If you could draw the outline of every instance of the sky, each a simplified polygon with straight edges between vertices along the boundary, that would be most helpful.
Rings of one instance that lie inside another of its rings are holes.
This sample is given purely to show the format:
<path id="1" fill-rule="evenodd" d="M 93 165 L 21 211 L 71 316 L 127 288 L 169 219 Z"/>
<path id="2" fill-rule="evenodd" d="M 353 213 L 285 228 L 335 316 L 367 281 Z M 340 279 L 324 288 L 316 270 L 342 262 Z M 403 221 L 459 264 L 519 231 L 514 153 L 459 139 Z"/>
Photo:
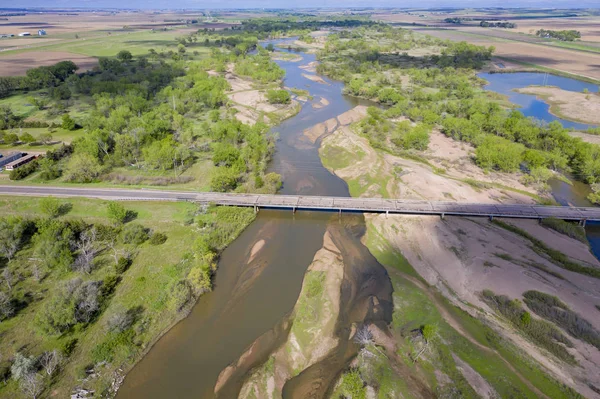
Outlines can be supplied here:
<path id="1" fill-rule="evenodd" d="M 396 7 L 400 8 L 429 7 L 507 7 L 574 8 L 600 8 L 599 0 L 497 0 L 425 0 L 415 1 L 393 0 L 129 0 L 125 1 L 121 0 L 20 0 L 14 1 L 0 0 L 0 8 L 9 7 L 63 7 L 67 8 L 82 7 L 91 8 L 168 9 L 186 8 L 201 9 L 248 8 L 289 8 L 328 7 L 340 8 L 359 7 Z"/>

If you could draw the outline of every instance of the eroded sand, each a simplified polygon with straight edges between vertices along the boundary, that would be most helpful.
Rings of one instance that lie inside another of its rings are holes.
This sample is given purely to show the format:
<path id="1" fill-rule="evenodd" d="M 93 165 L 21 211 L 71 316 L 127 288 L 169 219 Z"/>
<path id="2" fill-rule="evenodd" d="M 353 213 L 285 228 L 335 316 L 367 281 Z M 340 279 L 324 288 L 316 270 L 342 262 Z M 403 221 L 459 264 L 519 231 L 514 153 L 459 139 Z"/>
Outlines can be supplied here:
<path id="1" fill-rule="evenodd" d="M 590 317 L 598 312 L 594 305 L 600 303 L 600 285 L 596 279 L 563 269 L 533 250 L 529 241 L 482 218 L 447 217 L 443 220 L 436 216 L 378 215 L 366 215 L 369 234 L 385 237 L 381 250 L 399 251 L 424 279 L 458 305 L 468 302 L 486 311 L 482 314 L 504 335 L 542 364 L 551 375 L 586 395 L 595 396 L 585 381 L 600 385 L 600 350 L 576 340 L 576 349 L 571 350 L 582 367 L 568 368 L 548 353 L 528 342 L 504 322 L 498 319 L 478 295 L 484 289 L 491 289 L 496 293 L 519 299 L 526 290 L 537 290 L 558 296 L 576 312 L 587 318 L 596 328 L 600 329 L 600 317 Z M 433 168 L 422 163 L 398 157 L 373 149 L 365 138 L 358 136 L 349 126 L 341 126 L 322 140 L 321 154 L 335 153 L 340 167 L 330 170 L 348 182 L 357 181 L 361 196 L 370 197 L 383 196 L 407 199 L 419 199 L 492 203 L 532 203 L 533 199 L 526 195 L 505 189 L 474 187 L 460 180 L 468 177 L 487 182 L 500 182 L 506 186 L 532 191 L 520 184 L 518 174 L 485 174 L 474 165 L 471 159 L 472 148 L 433 131 L 428 149 L 424 154 L 434 166 L 445 170 L 444 174 L 435 173 Z M 532 234 L 552 248 L 559 250 L 580 263 L 600 268 L 600 263 L 584 244 L 548 229 L 531 220 L 504 220 Z M 556 273 L 564 279 L 552 275 L 542 269 Z M 474 308 L 466 308 L 471 314 Z"/>

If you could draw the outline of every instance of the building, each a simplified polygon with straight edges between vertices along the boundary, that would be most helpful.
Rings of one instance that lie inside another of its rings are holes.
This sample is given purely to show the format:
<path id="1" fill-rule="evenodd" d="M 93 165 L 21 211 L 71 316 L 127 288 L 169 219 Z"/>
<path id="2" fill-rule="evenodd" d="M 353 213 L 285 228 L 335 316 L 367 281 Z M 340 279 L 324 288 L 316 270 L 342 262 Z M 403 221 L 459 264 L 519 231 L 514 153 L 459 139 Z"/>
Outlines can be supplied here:
<path id="1" fill-rule="evenodd" d="M 38 36 L 43 36 L 47 35 L 46 31 L 44 29 L 40 29 L 39 31 L 38 29 Z"/>
<path id="2" fill-rule="evenodd" d="M 33 160 L 37 158 L 37 154 L 30 154 L 22 157 L 12 162 L 8 163 L 5 167 L 6 171 L 11 171 L 23 165 L 28 163 Z"/>
<path id="3" fill-rule="evenodd" d="M 20 37 L 31 36 L 31 33 L 29 32 L 21 32 L 23 33 L 19 33 L 18 36 Z"/>
<path id="4" fill-rule="evenodd" d="M 20 152 L 13 152 L 4 156 L 0 156 L 0 168 L 6 165 L 7 164 L 12 162 L 22 157 L 24 153 Z"/>

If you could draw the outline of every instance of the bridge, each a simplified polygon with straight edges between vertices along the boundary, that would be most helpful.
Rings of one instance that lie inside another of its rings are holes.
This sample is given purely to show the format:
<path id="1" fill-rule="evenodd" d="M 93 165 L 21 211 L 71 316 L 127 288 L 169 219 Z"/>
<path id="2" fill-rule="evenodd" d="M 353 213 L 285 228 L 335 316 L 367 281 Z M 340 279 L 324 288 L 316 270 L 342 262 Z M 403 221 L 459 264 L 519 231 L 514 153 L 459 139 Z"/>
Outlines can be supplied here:
<path id="1" fill-rule="evenodd" d="M 185 201 L 229 206 L 252 207 L 256 211 L 262 208 L 269 209 L 285 209 L 293 211 L 305 211 L 356 212 L 412 215 L 467 216 L 535 219 L 554 218 L 577 221 L 584 225 L 588 221 L 600 221 L 600 207 L 573 207 L 518 204 L 493 204 L 429 201 L 397 199 L 336 197 L 292 195 L 280 195 L 225 193 L 113 188 L 108 189 L 92 188 L 37 186 L 0 186 L 0 195 L 29 196 L 80 197 L 115 200 L 162 201 Z"/>

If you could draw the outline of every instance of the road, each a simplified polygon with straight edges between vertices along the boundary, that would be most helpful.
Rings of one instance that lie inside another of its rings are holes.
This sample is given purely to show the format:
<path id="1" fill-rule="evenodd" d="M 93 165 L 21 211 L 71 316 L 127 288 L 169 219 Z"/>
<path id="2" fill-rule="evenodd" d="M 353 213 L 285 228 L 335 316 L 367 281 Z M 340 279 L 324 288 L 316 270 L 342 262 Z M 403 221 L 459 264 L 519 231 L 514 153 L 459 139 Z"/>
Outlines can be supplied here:
<path id="1" fill-rule="evenodd" d="M 115 200 L 164 201 L 188 201 L 202 203 L 212 203 L 225 206 L 238 206 L 275 209 L 288 209 L 293 211 L 312 210 L 343 212 L 362 212 L 396 214 L 431 215 L 478 216 L 533 219 L 554 218 L 582 221 L 600 221 L 600 207 L 573 207 L 513 204 L 490 204 L 391 199 L 280 195 L 171 191 L 140 189 L 113 189 L 35 186 L 0 186 L 0 195 L 31 196 L 80 197 Z"/>

